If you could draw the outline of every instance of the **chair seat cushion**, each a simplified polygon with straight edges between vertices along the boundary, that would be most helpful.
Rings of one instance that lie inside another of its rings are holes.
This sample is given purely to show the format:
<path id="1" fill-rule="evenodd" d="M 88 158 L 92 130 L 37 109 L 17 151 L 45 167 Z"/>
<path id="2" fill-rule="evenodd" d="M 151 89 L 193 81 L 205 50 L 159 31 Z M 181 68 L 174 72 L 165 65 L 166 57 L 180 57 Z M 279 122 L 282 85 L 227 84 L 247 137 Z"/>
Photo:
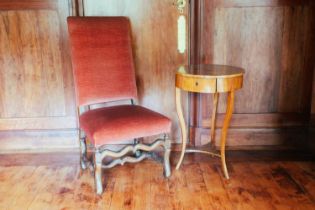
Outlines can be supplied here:
<path id="1" fill-rule="evenodd" d="M 89 139 L 95 146 L 99 146 L 105 144 L 114 144 L 126 140 L 170 132 L 171 125 L 171 121 L 166 117 L 158 113 L 145 108 L 140 106 L 132 105 L 122 105 L 110 107 L 100 108 L 88 111 L 81 115 L 79 119 L 80 123 L 80 127 L 86 134 Z"/>

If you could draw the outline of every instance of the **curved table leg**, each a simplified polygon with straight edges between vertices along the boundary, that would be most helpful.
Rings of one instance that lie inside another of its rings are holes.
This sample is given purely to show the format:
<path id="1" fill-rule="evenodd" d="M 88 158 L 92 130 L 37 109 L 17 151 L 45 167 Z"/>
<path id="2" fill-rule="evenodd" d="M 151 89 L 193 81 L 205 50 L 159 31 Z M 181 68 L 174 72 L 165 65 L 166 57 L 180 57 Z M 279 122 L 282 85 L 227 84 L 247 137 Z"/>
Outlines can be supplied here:
<path id="1" fill-rule="evenodd" d="M 217 91 L 215 94 L 214 92 L 213 105 L 211 120 L 211 144 L 214 148 L 215 144 L 215 132 L 216 116 L 218 104 L 219 94 Z"/>
<path id="2" fill-rule="evenodd" d="M 227 106 L 226 114 L 224 120 L 224 122 L 221 135 L 221 146 L 220 150 L 221 154 L 221 162 L 223 171 L 226 178 L 229 179 L 229 177 L 225 159 L 225 146 L 226 142 L 227 132 L 232 115 L 234 103 L 234 92 L 232 89 L 232 91 L 228 93 Z"/>
<path id="3" fill-rule="evenodd" d="M 182 148 L 180 158 L 176 166 L 177 171 L 178 170 L 182 163 L 184 156 L 186 150 L 187 136 L 186 126 L 183 114 L 181 100 L 181 90 L 178 88 L 176 88 L 176 93 L 175 91 L 176 99 L 176 107 L 177 113 L 179 120 L 181 130 L 182 138 Z"/>

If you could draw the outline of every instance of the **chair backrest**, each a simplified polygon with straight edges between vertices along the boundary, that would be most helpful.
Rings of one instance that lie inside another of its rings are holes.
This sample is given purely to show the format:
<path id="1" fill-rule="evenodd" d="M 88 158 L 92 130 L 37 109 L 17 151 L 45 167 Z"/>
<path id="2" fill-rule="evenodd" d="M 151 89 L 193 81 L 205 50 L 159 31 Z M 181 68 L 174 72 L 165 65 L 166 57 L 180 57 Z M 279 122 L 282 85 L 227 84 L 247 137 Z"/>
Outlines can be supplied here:
<path id="1" fill-rule="evenodd" d="M 137 95 L 135 76 L 134 65 L 132 51 L 131 33 L 129 20 L 125 17 L 68 17 L 68 28 L 69 30 L 72 59 L 77 105 L 80 106 L 119 100 L 130 99 L 136 99 Z"/>

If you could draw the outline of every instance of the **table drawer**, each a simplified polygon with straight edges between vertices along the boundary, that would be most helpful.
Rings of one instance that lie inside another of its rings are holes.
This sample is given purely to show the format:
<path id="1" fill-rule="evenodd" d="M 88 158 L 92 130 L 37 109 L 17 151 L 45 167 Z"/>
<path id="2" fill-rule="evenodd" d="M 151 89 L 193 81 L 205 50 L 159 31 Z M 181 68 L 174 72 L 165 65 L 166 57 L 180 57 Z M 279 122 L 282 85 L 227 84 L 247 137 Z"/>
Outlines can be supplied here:
<path id="1" fill-rule="evenodd" d="M 190 77 L 179 74 L 177 74 L 176 77 L 176 87 L 180 88 L 186 91 L 204 93 L 215 93 L 216 91 L 216 79 L 214 78 L 210 78 L 194 77 Z"/>

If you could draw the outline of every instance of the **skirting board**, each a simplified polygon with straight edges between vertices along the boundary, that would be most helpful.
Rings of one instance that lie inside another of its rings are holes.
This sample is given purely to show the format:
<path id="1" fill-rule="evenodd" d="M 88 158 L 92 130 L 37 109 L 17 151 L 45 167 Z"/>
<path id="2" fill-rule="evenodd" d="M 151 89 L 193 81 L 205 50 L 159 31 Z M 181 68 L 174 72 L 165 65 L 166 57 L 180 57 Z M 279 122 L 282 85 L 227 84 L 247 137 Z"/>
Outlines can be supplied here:
<path id="1" fill-rule="evenodd" d="M 78 150 L 79 146 L 78 141 L 78 135 L 77 130 L 40 130 L 36 131 L 0 131 L 0 153 L 25 152 L 42 152 L 59 151 Z M 227 147 L 232 149 L 235 147 L 239 148 L 243 146 L 250 150 L 252 146 L 254 150 L 258 146 L 269 146 L 290 145 L 297 148 L 307 145 L 307 140 L 309 136 L 309 130 L 303 126 L 298 128 L 278 129 L 242 129 L 232 128 L 228 130 Z M 210 132 L 210 129 L 202 128 L 191 128 L 190 136 L 196 139 L 197 146 L 206 144 L 210 142 L 209 136 Z M 216 145 L 219 145 L 221 129 L 216 129 Z M 173 144 L 172 148 L 178 148 L 179 144 Z M 118 146 L 108 145 L 108 148 L 116 148 Z M 180 142 L 180 140 L 173 141 L 171 142 Z"/>
<path id="2" fill-rule="evenodd" d="M 77 130 L 40 130 L 36 131 L 0 131 L 0 153 L 4 153 L 18 151 L 35 151 L 39 152 L 44 151 L 52 151 L 65 150 L 69 149 L 74 150 L 79 148 L 78 138 L 78 134 Z"/>
<path id="3" fill-rule="evenodd" d="M 240 128 L 232 128 L 228 129 L 227 143 L 226 145 L 230 147 L 237 146 L 255 146 L 259 145 L 261 146 L 284 145 L 290 145 L 295 147 L 305 146 L 307 143 L 308 131 L 308 127 L 292 127 L 288 128 L 246 128 L 248 129 Z M 196 140 L 196 145 L 200 146 L 206 144 L 210 142 L 210 128 L 190 128 L 190 138 Z M 220 146 L 220 141 L 221 129 L 216 129 L 216 133 L 215 137 L 216 141 L 216 146 Z"/>

